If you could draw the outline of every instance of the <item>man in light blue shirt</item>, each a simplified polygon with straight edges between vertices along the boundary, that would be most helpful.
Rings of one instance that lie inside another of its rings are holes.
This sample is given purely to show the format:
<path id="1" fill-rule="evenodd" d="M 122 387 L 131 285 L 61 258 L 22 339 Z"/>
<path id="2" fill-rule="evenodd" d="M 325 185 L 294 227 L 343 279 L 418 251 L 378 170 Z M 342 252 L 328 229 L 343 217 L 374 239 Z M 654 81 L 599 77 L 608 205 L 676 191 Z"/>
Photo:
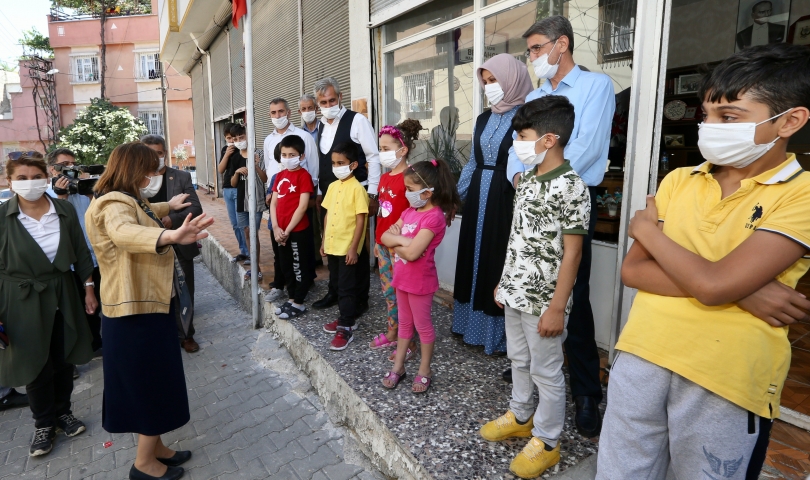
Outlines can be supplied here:
<path id="1" fill-rule="evenodd" d="M 100 275 L 97 260 L 92 246 L 87 235 L 85 225 L 85 215 L 92 199 L 87 196 L 78 194 L 70 194 L 68 190 L 68 181 L 64 176 L 60 177 L 60 173 L 54 166 L 70 167 L 76 165 L 75 154 L 67 148 L 59 148 L 48 154 L 47 159 L 50 173 L 53 178 L 57 178 L 55 186 L 49 187 L 46 193 L 52 197 L 69 201 L 75 208 L 84 237 L 92 258 L 94 267 L 93 278 L 94 288 L 99 307 L 98 311 L 93 315 L 87 315 L 93 339 L 92 345 L 95 352 L 101 348 L 101 338 L 100 331 L 101 323 Z M 84 291 L 84 279 L 76 278 L 81 291 Z"/>
<path id="2" fill-rule="evenodd" d="M 608 150 L 615 107 L 615 95 L 612 80 L 606 75 L 582 70 L 574 61 L 572 53 L 574 49 L 574 32 L 569 20 L 559 15 L 546 18 L 534 24 L 523 36 L 527 41 L 528 53 L 537 77 L 548 80 L 526 97 L 527 102 L 546 95 L 559 95 L 567 97 L 574 107 L 575 119 L 572 136 L 564 150 L 565 158 L 588 186 L 591 199 L 591 216 L 588 235 L 583 241 L 582 256 L 573 293 L 573 304 L 567 327 L 568 334 L 565 345 L 569 366 L 571 392 L 576 404 L 575 425 L 582 436 L 593 437 L 599 434 L 601 423 L 598 406 L 603 397 L 599 377 L 600 362 L 595 341 L 594 320 L 589 298 L 589 282 L 591 263 L 591 247 L 597 216 L 595 187 L 602 182 L 607 165 Z M 516 185 L 517 176 L 526 169 L 511 148 L 506 177 Z"/>

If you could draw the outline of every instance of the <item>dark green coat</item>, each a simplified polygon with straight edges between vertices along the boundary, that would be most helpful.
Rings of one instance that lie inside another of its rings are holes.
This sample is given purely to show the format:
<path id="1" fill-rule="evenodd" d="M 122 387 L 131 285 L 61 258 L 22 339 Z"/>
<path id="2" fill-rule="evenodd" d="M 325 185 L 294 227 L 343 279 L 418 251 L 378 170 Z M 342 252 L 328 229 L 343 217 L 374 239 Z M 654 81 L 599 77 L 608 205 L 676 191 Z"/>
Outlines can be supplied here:
<path id="1" fill-rule="evenodd" d="M 0 319 L 9 338 L 10 347 L 0 351 L 0 385 L 11 387 L 23 386 L 32 382 L 41 371 L 48 357 L 57 306 L 64 318 L 65 355 L 68 363 L 85 364 L 92 358 L 91 334 L 71 268 L 72 264 L 82 279 L 89 278 L 93 270 L 93 263 L 83 235 L 76 211 L 69 202 L 51 198 L 60 221 L 60 242 L 53 264 L 17 218 L 19 211 L 17 196 L 0 206 Z"/>

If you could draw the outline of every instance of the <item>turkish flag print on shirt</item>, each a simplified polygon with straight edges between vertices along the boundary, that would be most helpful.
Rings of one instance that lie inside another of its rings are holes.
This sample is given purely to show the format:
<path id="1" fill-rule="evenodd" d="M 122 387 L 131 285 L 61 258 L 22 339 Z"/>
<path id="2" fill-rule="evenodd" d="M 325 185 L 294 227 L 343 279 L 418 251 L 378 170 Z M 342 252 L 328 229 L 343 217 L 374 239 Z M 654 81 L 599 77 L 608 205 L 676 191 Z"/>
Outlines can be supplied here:
<path id="1" fill-rule="evenodd" d="M 286 229 L 300 203 L 300 198 L 302 193 L 310 193 L 310 198 L 315 189 L 310 175 L 303 167 L 297 170 L 291 171 L 285 169 L 278 173 L 272 190 L 277 194 L 277 208 L 276 212 L 277 220 L 281 229 Z M 309 226 L 309 218 L 305 215 L 292 231 L 297 232 L 304 230 Z"/>

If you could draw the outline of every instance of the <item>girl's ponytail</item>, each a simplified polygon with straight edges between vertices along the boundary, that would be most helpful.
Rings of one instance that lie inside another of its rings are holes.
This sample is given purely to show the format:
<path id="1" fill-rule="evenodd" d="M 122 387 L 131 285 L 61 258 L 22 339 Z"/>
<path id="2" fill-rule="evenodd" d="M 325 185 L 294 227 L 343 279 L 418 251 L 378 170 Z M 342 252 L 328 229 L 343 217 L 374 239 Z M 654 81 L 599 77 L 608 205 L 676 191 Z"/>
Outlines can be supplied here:
<path id="1" fill-rule="evenodd" d="M 431 200 L 432 204 L 441 208 L 448 218 L 454 214 L 462 204 L 457 190 L 455 178 L 448 164 L 444 161 L 440 159 L 419 162 L 411 165 L 405 170 L 405 174 L 410 180 L 424 188 L 433 188 Z"/>

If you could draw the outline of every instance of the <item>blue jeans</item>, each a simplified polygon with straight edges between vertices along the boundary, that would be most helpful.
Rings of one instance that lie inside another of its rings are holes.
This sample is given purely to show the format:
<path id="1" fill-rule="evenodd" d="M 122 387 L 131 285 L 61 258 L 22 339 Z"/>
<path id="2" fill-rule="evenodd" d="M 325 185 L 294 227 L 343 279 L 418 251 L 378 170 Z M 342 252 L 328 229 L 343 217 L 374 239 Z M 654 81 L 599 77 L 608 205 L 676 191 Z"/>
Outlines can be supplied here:
<path id="1" fill-rule="evenodd" d="M 228 213 L 229 219 L 239 246 L 240 253 L 243 255 L 248 256 L 249 254 L 243 229 L 238 227 L 237 205 L 237 188 L 223 188 L 223 195 Z"/>

